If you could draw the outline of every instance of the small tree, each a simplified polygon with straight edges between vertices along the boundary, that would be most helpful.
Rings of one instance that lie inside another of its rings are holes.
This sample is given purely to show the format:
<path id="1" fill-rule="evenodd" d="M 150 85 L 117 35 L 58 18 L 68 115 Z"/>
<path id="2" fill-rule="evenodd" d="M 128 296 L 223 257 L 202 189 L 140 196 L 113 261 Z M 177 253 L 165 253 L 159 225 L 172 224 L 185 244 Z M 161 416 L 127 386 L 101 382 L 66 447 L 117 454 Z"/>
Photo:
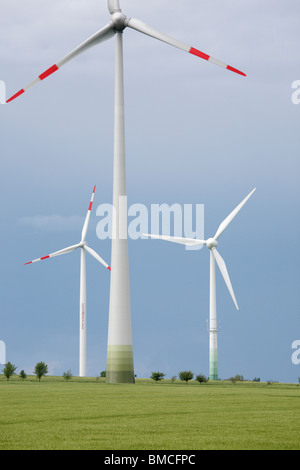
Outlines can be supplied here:
<path id="1" fill-rule="evenodd" d="M 244 379 L 243 375 L 239 374 L 238 373 L 235 377 L 236 381 L 243 382 L 244 380 Z"/>
<path id="2" fill-rule="evenodd" d="M 193 372 L 189 371 L 183 371 L 179 373 L 179 377 L 181 381 L 186 381 L 184 382 L 188 383 L 188 381 L 193 379 L 194 375 Z"/>
<path id="3" fill-rule="evenodd" d="M 200 384 L 202 383 L 206 383 L 208 382 L 208 378 L 204 375 L 202 374 L 200 374 L 196 376 L 196 382 L 197 380 Z"/>
<path id="4" fill-rule="evenodd" d="M 106 371 L 104 370 L 105 371 L 101 371 L 100 376 L 100 378 L 105 378 L 106 376 Z"/>
<path id="5" fill-rule="evenodd" d="M 22 370 L 19 375 L 19 377 L 21 380 L 25 380 L 27 377 L 27 375 L 24 370 Z"/>
<path id="6" fill-rule="evenodd" d="M 156 383 L 161 380 L 165 377 L 165 374 L 161 372 L 152 372 L 152 374 L 150 378 L 154 380 Z"/>
<path id="7" fill-rule="evenodd" d="M 8 381 L 12 375 L 15 375 L 15 371 L 17 368 L 17 367 L 9 362 L 8 361 L 6 365 L 5 363 L 5 366 L 3 370 L 3 372 L 7 380 Z"/>
<path id="8" fill-rule="evenodd" d="M 35 368 L 34 373 L 40 381 L 42 377 L 46 375 L 48 372 L 48 367 L 44 362 L 40 362 L 36 364 Z"/>
<path id="9" fill-rule="evenodd" d="M 67 370 L 69 371 L 63 373 L 63 378 L 67 381 L 71 380 L 72 376 L 71 370 Z"/>
<path id="10" fill-rule="evenodd" d="M 229 380 L 233 383 L 235 384 L 236 382 L 240 382 L 244 381 L 244 377 L 242 375 L 238 374 L 233 377 L 229 377 L 231 378 Z"/>

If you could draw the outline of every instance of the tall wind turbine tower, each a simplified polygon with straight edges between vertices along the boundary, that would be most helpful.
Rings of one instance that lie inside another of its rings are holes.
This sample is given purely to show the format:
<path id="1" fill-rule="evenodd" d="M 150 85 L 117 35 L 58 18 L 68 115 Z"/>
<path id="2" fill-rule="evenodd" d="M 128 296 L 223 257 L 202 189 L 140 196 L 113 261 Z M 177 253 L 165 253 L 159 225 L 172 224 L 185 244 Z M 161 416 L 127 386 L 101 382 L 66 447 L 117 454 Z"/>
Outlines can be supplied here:
<path id="1" fill-rule="evenodd" d="M 127 230 L 127 207 L 122 203 L 125 199 L 126 193 L 125 131 L 124 120 L 124 83 L 123 60 L 123 32 L 127 27 L 168 44 L 221 67 L 241 75 L 246 76 L 243 72 L 224 63 L 196 49 L 166 35 L 137 19 L 127 17 L 122 11 L 118 0 L 108 0 L 108 8 L 111 15 L 110 22 L 105 26 L 15 94 L 6 102 L 11 102 L 31 88 L 51 75 L 73 59 L 88 49 L 105 41 L 115 36 L 116 43 L 115 66 L 115 112 L 114 135 L 114 163 L 113 186 L 113 203 L 114 207 L 112 252 L 111 265 L 112 269 L 110 295 L 106 381 L 110 383 L 118 382 L 133 383 L 134 379 L 130 295 Z"/>

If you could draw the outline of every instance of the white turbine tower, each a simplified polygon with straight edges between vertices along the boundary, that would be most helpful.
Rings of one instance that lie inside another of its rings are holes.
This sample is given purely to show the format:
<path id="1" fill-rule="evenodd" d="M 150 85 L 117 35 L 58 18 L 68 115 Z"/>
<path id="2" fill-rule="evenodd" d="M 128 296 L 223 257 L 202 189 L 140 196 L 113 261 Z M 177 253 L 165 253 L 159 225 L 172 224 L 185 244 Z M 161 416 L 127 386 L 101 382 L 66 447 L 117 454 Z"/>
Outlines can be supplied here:
<path id="1" fill-rule="evenodd" d="M 144 234 L 144 235 L 155 239 L 159 239 L 189 246 L 206 245 L 210 252 L 210 307 L 209 330 L 209 336 L 210 340 L 209 349 L 209 371 L 211 380 L 218 380 L 218 353 L 217 336 L 218 332 L 216 300 L 216 286 L 215 263 L 216 261 L 220 270 L 236 308 L 239 309 L 231 283 L 230 278 L 225 263 L 223 259 L 217 250 L 218 242 L 219 237 L 226 229 L 255 191 L 256 187 L 229 215 L 220 225 L 213 238 L 211 238 L 204 240 L 176 237 L 155 235 L 153 234 Z"/>
<path id="2" fill-rule="evenodd" d="M 41 258 L 25 263 L 27 265 L 61 255 L 69 253 L 79 248 L 81 253 L 80 272 L 80 296 L 79 319 L 79 377 L 86 377 L 86 325 L 87 321 L 86 292 L 86 251 L 109 270 L 111 270 L 110 266 L 91 248 L 87 245 L 86 238 L 90 217 L 96 187 L 95 185 L 92 195 L 88 210 L 82 231 L 81 240 L 78 244 L 70 246 L 59 251 L 50 254 Z"/>
<path id="3" fill-rule="evenodd" d="M 115 79 L 115 114 L 114 137 L 113 203 L 114 207 L 112 251 L 111 265 L 112 269 L 110 293 L 110 302 L 107 357 L 106 380 L 109 383 L 117 382 L 134 383 L 134 375 L 131 318 L 127 228 L 126 222 L 127 208 L 120 201 L 125 200 L 126 192 L 125 138 L 124 113 L 124 84 L 123 61 L 123 31 L 128 27 L 156 39 L 238 74 L 245 76 L 244 73 L 200 51 L 166 35 L 154 29 L 148 25 L 137 19 L 127 17 L 121 10 L 118 0 L 108 0 L 108 6 L 111 18 L 109 23 L 64 57 L 11 97 L 7 102 L 10 102 L 38 83 L 51 75 L 71 60 L 88 49 L 99 44 L 104 41 L 116 36 Z"/>

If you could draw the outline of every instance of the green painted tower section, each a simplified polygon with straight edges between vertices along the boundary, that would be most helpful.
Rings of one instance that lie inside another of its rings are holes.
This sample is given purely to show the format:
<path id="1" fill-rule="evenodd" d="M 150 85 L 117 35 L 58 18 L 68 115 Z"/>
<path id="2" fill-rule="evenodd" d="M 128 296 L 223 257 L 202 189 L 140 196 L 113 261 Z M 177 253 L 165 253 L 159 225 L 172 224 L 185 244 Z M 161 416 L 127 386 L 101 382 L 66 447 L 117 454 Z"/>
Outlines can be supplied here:
<path id="1" fill-rule="evenodd" d="M 210 351 L 210 365 L 209 376 L 210 380 L 218 380 L 218 353 L 217 349 L 213 348 L 211 348 Z"/>
<path id="2" fill-rule="evenodd" d="M 108 383 L 135 383 L 134 369 L 133 358 L 133 350 L 132 345 L 126 345 L 122 346 L 116 345 L 109 345 L 107 352 L 107 358 L 106 381 Z"/>

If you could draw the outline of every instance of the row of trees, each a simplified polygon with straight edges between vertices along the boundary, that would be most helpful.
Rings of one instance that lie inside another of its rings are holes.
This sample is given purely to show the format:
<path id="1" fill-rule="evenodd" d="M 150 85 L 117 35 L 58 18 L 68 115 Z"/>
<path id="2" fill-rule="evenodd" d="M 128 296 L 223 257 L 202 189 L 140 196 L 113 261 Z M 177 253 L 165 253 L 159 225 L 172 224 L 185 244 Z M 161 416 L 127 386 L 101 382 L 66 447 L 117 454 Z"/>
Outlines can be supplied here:
<path id="1" fill-rule="evenodd" d="M 40 381 L 42 377 L 46 375 L 48 372 L 48 367 L 44 362 L 40 362 L 36 364 L 34 371 L 34 373 L 39 381 Z M 17 367 L 9 362 L 4 366 L 3 373 L 7 380 L 8 381 L 9 380 L 11 376 L 15 375 L 15 370 L 16 372 Z M 23 380 L 25 380 L 27 376 L 24 370 L 22 370 L 19 375 L 19 377 Z"/>
<path id="2" fill-rule="evenodd" d="M 178 376 L 181 381 L 185 381 L 186 383 L 194 378 L 194 376 L 193 372 L 189 371 L 183 371 L 178 374 Z M 152 372 L 152 374 L 150 378 L 154 380 L 156 382 L 158 382 L 164 379 L 165 375 L 164 373 L 160 372 Z M 234 376 L 227 379 L 225 380 L 230 381 L 233 383 L 246 381 L 242 375 L 238 374 Z M 210 380 L 205 375 L 201 374 L 200 374 L 195 377 L 195 380 L 199 382 L 200 383 L 206 383 Z M 259 378 L 255 378 L 251 381 L 255 382 L 259 382 L 262 380 Z M 267 382 L 270 386 L 275 381 L 269 380 Z M 178 377 L 174 376 L 171 379 L 173 383 L 177 378 Z M 300 385 L 300 376 L 298 380 L 299 382 Z"/>
<path id="3" fill-rule="evenodd" d="M 194 378 L 194 373 L 191 371 L 180 371 L 178 375 L 179 379 L 187 383 Z M 152 372 L 152 374 L 150 378 L 154 380 L 156 382 L 158 382 L 164 379 L 165 375 L 164 373 L 160 372 Z M 196 376 L 195 380 L 199 382 L 200 383 L 206 383 L 208 382 L 208 378 L 204 375 L 200 374 Z M 173 376 L 171 380 L 174 382 L 176 380 L 176 376 Z"/>
<path id="4" fill-rule="evenodd" d="M 44 376 L 48 373 L 48 366 L 43 362 L 38 362 L 35 367 L 34 373 L 39 381 Z M 15 375 L 17 367 L 9 362 L 8 362 L 3 369 L 3 373 L 8 382 L 11 376 Z M 180 380 L 187 383 L 194 378 L 194 373 L 191 371 L 181 371 L 178 375 Z M 156 382 L 163 380 L 166 374 L 159 372 L 152 372 L 151 376 L 150 378 Z M 206 383 L 210 380 L 205 375 L 201 374 L 195 376 L 195 380 L 200 383 Z M 242 375 L 237 374 L 237 375 L 226 380 L 233 382 L 234 383 L 245 380 Z M 68 381 L 73 377 L 71 371 L 69 370 L 63 374 L 64 379 Z M 25 380 L 27 376 L 23 369 L 19 375 L 20 379 Z M 107 372 L 103 371 L 100 373 L 100 377 L 106 377 L 106 373 Z M 254 378 L 252 382 L 260 382 L 260 378 Z M 173 383 L 178 377 L 174 376 L 171 379 Z M 275 383 L 272 381 L 268 381 L 268 383 Z M 300 384 L 300 376 L 298 380 Z"/>

